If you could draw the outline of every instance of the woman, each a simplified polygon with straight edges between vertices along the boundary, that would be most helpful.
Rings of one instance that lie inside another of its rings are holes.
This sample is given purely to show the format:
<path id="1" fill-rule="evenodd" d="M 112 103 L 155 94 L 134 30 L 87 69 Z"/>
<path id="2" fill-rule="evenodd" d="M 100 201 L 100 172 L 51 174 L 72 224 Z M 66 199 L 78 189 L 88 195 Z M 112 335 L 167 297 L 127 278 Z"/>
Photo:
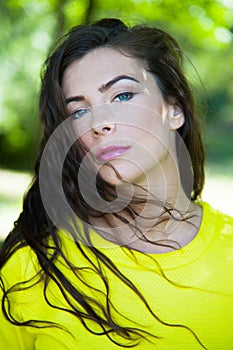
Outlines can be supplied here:
<path id="1" fill-rule="evenodd" d="M 40 113 L 44 134 L 35 170 L 34 180 L 24 200 L 23 211 L 1 250 L 1 274 L 2 304 L 0 345 L 2 349 L 116 349 L 122 347 L 134 347 L 138 349 L 232 349 L 233 313 L 232 243 L 233 237 L 233 219 L 213 209 L 200 199 L 204 181 L 204 152 L 192 94 L 182 69 L 182 54 L 176 41 L 169 35 L 159 29 L 141 26 L 129 28 L 117 19 L 103 19 L 95 24 L 73 28 L 47 60 L 40 96 Z"/>

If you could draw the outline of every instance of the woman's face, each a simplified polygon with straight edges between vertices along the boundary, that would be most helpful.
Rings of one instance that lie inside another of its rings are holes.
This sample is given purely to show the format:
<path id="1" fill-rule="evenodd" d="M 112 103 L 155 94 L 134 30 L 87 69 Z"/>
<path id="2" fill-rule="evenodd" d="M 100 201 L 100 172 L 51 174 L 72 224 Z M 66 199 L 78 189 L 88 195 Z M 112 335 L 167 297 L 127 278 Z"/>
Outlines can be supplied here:
<path id="1" fill-rule="evenodd" d="M 183 123 L 183 115 L 176 105 L 169 105 L 164 102 L 160 91 L 152 74 L 147 71 L 144 64 L 137 59 L 125 56 L 116 50 L 108 48 L 99 48 L 90 52 L 79 60 L 75 61 L 65 70 L 62 85 L 69 113 L 73 120 L 74 129 L 77 136 L 83 142 L 90 153 L 102 178 L 112 184 L 119 184 L 119 179 L 113 169 L 107 165 L 108 161 L 123 178 L 130 182 L 142 185 L 149 181 L 159 181 L 169 170 L 171 154 L 174 158 L 174 130 L 180 127 Z"/>

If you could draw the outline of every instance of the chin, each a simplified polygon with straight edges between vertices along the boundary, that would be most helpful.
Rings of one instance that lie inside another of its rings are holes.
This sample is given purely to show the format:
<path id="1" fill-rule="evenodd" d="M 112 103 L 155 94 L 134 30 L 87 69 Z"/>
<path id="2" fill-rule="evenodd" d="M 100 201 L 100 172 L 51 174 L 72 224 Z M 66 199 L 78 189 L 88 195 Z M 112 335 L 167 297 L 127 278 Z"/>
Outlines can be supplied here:
<path id="1" fill-rule="evenodd" d="M 108 165 L 104 165 L 99 169 L 98 173 L 102 179 L 108 183 L 109 184 L 114 186 L 115 185 L 119 185 L 122 181 L 122 176 L 120 172 L 117 169 L 115 170 L 109 166 Z"/>
<path id="2" fill-rule="evenodd" d="M 143 182 L 142 183 L 146 181 L 144 176 L 140 173 L 141 174 L 136 173 L 135 171 L 132 173 L 128 171 L 124 171 L 121 169 L 115 168 L 115 170 L 110 168 L 109 169 L 106 165 L 106 168 L 99 171 L 99 175 L 100 175 L 102 179 L 109 183 L 111 185 L 119 186 L 121 185 L 125 185 L 126 183 L 131 184 L 138 184 L 139 182 Z"/>

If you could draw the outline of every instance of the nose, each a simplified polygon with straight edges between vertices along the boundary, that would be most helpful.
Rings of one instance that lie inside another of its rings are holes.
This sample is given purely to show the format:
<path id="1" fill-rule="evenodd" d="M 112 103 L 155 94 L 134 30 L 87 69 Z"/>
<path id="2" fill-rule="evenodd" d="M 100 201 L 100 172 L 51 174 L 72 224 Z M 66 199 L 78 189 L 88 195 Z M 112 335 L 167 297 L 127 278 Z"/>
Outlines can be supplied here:
<path id="1" fill-rule="evenodd" d="M 92 118 L 93 116 L 92 123 L 92 128 L 91 126 L 92 135 L 95 137 L 103 136 L 112 134 L 115 130 L 115 123 L 113 122 L 112 113 L 111 109 L 110 109 L 107 104 L 99 105 L 92 109 Z"/>
<path id="2" fill-rule="evenodd" d="M 111 122 L 108 122 L 104 123 L 99 124 L 101 125 L 96 125 L 92 127 L 92 133 L 94 137 L 102 136 L 112 134 L 115 130 L 115 124 Z"/>

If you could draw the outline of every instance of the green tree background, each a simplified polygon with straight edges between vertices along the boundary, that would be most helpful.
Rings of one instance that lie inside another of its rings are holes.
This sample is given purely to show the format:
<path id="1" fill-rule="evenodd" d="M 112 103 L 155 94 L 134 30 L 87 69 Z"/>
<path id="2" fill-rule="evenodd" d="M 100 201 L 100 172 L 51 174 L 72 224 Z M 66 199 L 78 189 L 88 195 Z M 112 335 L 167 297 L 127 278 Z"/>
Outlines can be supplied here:
<path id="1" fill-rule="evenodd" d="M 43 0 L 39 1 L 25 0 L 0 1 L 0 23 L 1 35 L 0 68 L 1 83 L 0 88 L 0 166 L 15 169 L 32 169 L 36 153 L 36 147 L 40 134 L 37 115 L 38 94 L 40 83 L 39 77 L 42 64 L 53 42 L 72 26 L 108 16 L 121 18 L 130 24 L 143 23 L 154 25 L 166 30 L 176 37 L 187 57 L 187 71 L 191 81 L 196 89 L 199 103 L 202 107 L 200 114 L 205 115 L 206 121 L 206 142 L 209 162 L 214 165 L 220 163 L 230 170 L 233 159 L 233 150 L 231 139 L 233 128 L 232 102 L 233 94 L 233 0 L 210 1 L 206 0 L 189 1 L 165 0 L 103 0 Z"/>
<path id="2" fill-rule="evenodd" d="M 0 168 L 10 169 L 30 172 L 33 168 L 40 136 L 37 107 L 41 67 L 53 43 L 58 38 L 72 26 L 106 17 L 118 17 L 130 24 L 141 24 L 145 23 L 165 29 L 177 39 L 186 54 L 186 70 L 189 78 L 196 91 L 196 95 L 200 109 L 200 116 L 205 119 L 205 142 L 207 150 L 207 169 L 210 174 L 225 175 L 232 179 L 233 167 L 233 144 L 232 140 L 233 128 L 233 0 L 188 0 L 184 1 L 174 0 L 42 0 L 38 1 L 30 0 L 0 0 L 0 78 Z M 6 186 L 0 183 L 0 203 L 2 197 L 1 188 Z M 16 204 L 14 195 L 10 205 Z"/>

